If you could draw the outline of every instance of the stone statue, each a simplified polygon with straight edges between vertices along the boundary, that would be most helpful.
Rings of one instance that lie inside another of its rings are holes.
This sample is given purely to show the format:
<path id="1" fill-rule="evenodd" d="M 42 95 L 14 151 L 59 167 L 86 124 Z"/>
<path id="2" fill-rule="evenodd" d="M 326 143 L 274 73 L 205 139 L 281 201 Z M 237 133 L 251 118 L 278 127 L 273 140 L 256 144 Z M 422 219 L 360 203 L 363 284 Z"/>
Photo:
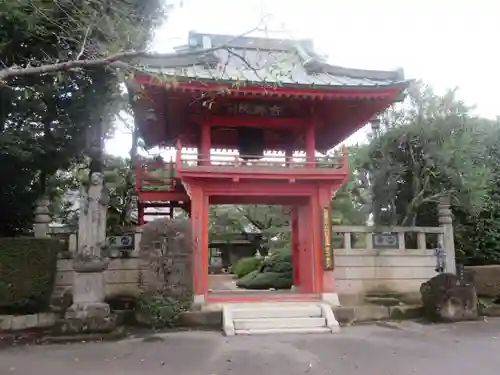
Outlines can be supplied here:
<path id="1" fill-rule="evenodd" d="M 107 189 L 104 185 L 104 176 L 100 173 L 92 173 L 88 189 L 82 188 L 80 203 L 80 211 L 78 235 L 78 254 L 81 256 L 97 258 L 101 257 L 101 250 L 105 243 L 106 235 L 106 221 L 107 209 L 109 201 L 109 193 Z"/>
<path id="2" fill-rule="evenodd" d="M 108 260 L 102 257 L 101 251 L 105 244 L 106 236 L 106 218 L 109 199 L 109 193 L 104 184 L 104 177 L 102 173 L 92 173 L 88 189 L 82 188 L 81 195 L 77 253 L 73 261 L 74 278 L 73 285 L 73 303 L 66 313 L 65 319 L 60 326 L 61 331 L 68 333 L 107 331 L 112 330 L 116 325 L 116 316 L 112 315 L 108 304 L 104 302 L 105 298 L 105 274 L 108 264 Z"/>

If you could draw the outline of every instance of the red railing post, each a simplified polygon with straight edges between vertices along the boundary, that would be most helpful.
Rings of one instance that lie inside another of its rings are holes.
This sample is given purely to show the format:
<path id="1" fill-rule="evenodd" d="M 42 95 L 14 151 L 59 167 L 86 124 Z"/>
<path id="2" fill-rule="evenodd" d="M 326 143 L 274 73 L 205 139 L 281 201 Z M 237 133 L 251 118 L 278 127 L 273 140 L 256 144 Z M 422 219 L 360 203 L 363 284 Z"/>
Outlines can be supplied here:
<path id="1" fill-rule="evenodd" d="M 181 158 L 182 154 L 182 145 L 180 139 L 178 139 L 176 145 L 176 170 L 178 171 L 180 170 L 182 166 L 182 162 Z"/>

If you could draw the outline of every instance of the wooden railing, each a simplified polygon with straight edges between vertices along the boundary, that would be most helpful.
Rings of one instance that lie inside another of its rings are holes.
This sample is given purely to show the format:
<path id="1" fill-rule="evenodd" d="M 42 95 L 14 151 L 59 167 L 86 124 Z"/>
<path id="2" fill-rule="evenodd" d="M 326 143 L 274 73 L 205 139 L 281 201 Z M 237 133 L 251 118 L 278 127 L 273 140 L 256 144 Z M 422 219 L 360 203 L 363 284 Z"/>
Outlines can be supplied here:
<path id="1" fill-rule="evenodd" d="M 192 168 L 203 167 L 254 169 L 261 168 L 279 170 L 290 170 L 287 168 L 317 170 L 348 171 L 348 158 L 347 147 L 343 147 L 342 151 L 334 155 L 316 156 L 312 161 L 304 153 L 292 155 L 292 157 L 277 153 L 267 153 L 262 156 L 241 155 L 234 153 L 223 152 L 219 153 L 211 153 L 209 156 L 185 149 L 178 143 L 174 156 L 168 161 L 151 160 L 153 161 L 139 160 L 136 164 L 136 191 L 178 191 L 178 171 Z"/>
<path id="2" fill-rule="evenodd" d="M 136 175 L 136 191 L 175 191 L 177 186 L 175 164 L 174 162 L 152 161 L 145 161 L 139 160 L 135 167 Z"/>
<path id="3" fill-rule="evenodd" d="M 274 153 L 267 153 L 262 156 L 252 155 L 229 154 L 227 153 L 204 155 L 195 152 L 191 153 L 184 151 L 180 142 L 177 142 L 176 163 L 178 170 L 188 167 L 208 166 L 213 167 L 254 168 L 296 168 L 317 169 L 321 168 L 332 169 L 348 169 L 348 154 L 347 147 L 343 145 L 342 152 L 335 155 L 327 155 L 319 157 L 317 156 L 312 160 L 305 155 L 305 153 L 292 156 L 292 157 L 281 154 Z"/>

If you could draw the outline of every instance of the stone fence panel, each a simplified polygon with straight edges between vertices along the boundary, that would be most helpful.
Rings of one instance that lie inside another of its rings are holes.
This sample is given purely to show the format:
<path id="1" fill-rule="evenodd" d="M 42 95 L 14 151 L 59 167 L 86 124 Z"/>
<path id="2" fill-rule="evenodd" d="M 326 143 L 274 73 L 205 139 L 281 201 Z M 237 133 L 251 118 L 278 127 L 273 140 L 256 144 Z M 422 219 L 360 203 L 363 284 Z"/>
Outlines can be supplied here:
<path id="1" fill-rule="evenodd" d="M 435 248 L 429 248 L 430 243 L 443 243 L 443 229 L 439 227 L 393 227 L 389 228 L 352 226 L 333 226 L 337 241 L 334 241 L 334 280 L 337 292 L 342 303 L 350 303 L 361 300 L 368 295 L 397 295 L 406 296 L 410 299 L 419 299 L 419 289 L 421 284 L 436 275 L 436 259 Z M 387 241 L 387 247 L 374 241 L 374 234 L 382 234 Z M 413 240 L 411 244 L 407 240 L 410 236 Z"/>

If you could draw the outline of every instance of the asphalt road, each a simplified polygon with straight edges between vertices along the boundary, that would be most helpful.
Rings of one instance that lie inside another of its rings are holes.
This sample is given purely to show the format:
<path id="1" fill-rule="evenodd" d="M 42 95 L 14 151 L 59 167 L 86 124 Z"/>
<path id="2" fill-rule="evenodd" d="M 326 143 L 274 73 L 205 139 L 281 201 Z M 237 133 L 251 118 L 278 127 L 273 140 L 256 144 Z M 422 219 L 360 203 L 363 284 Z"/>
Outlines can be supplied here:
<path id="1" fill-rule="evenodd" d="M 449 325 L 422 325 L 410 322 L 392 325 L 367 325 L 344 328 L 340 334 L 304 335 L 252 336 L 225 337 L 216 332 L 181 332 L 164 334 L 152 339 L 133 338 L 113 343 L 87 343 L 16 347 L 0 351 L 0 374 L 45 375 L 130 375 L 134 374 L 211 375 L 275 375 L 311 374 L 346 375 L 356 374 L 377 375 L 403 375 L 410 374 L 441 375 L 447 373 L 455 375 L 466 374 L 494 375 L 500 373 L 500 319 L 493 319 L 483 322 L 472 322 Z"/>

